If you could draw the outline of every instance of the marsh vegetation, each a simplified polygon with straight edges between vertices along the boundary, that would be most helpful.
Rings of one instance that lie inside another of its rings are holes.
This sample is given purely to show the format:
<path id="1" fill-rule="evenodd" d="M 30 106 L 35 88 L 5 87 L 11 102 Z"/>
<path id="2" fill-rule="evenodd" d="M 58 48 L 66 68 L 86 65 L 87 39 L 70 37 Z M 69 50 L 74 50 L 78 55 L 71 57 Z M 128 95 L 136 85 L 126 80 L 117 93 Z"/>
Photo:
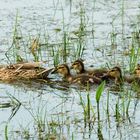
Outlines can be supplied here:
<path id="1" fill-rule="evenodd" d="M 83 58 L 86 68 L 100 68 L 104 67 L 108 69 L 115 66 L 121 67 L 124 76 L 127 73 L 133 73 L 136 66 L 140 58 L 140 5 L 139 0 L 131 1 L 133 0 L 86 0 L 88 1 L 80 0 L 32 0 L 30 3 L 28 0 L 12 1 L 8 0 L 1 3 L 0 11 L 1 15 L 0 24 L 0 59 L 2 65 L 11 64 L 21 62 L 44 62 L 43 67 L 50 68 L 63 63 L 71 64 L 75 59 Z M 112 89 L 112 85 L 107 85 L 104 81 L 99 85 L 93 85 L 90 89 L 89 86 L 83 88 L 72 85 L 54 83 L 50 83 L 43 81 L 32 81 L 29 80 L 6 83 L 1 81 L 0 86 L 0 126 L 0 139 L 28 139 L 51 140 L 65 140 L 88 139 L 111 140 L 140 139 L 140 106 L 139 102 L 140 94 L 139 84 L 124 84 L 121 90 Z M 48 76 L 58 80 L 61 78 L 56 75 L 50 75 Z"/>

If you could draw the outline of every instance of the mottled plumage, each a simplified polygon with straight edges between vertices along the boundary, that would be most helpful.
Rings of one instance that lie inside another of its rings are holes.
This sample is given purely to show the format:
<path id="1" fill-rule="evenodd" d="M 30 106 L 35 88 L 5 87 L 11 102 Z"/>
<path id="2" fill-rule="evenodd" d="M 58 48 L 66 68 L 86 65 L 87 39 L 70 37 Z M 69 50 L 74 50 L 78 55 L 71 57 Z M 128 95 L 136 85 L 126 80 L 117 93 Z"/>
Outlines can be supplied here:
<path id="1" fill-rule="evenodd" d="M 73 62 L 71 66 L 72 67 L 70 68 L 75 70 L 77 74 L 85 74 L 92 75 L 97 77 L 101 77 L 108 72 L 107 71 L 106 69 L 99 69 L 85 70 L 84 64 L 82 60 L 77 60 Z"/>
<path id="2" fill-rule="evenodd" d="M 69 68 L 66 64 L 62 64 L 58 66 L 57 66 L 52 73 L 58 73 L 62 75 L 64 80 L 70 83 L 77 83 L 85 85 L 85 84 L 90 83 L 99 83 L 97 84 L 101 83 L 101 79 L 91 75 L 81 74 L 76 76 L 72 76 L 70 72 Z"/>

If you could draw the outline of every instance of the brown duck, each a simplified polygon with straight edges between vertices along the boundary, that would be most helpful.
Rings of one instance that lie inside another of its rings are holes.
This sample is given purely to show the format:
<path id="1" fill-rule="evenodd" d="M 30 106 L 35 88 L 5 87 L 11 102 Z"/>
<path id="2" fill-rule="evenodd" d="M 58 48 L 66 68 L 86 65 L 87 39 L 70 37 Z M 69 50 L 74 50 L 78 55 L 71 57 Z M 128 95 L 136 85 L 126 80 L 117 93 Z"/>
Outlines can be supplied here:
<path id="1" fill-rule="evenodd" d="M 115 84 L 119 85 L 117 84 L 123 84 L 123 82 L 133 83 L 134 82 L 140 83 L 140 69 L 137 67 L 135 70 L 135 74 L 131 75 L 128 75 L 122 76 L 122 73 L 121 68 L 116 66 L 117 67 L 114 67 L 110 70 L 108 71 L 107 76 L 114 78 L 115 82 Z"/>
<path id="2" fill-rule="evenodd" d="M 72 67 L 70 68 L 75 70 L 77 74 L 85 74 L 92 75 L 97 77 L 101 77 L 108 72 L 107 71 L 106 69 L 99 69 L 85 70 L 84 64 L 82 60 L 80 59 L 75 61 L 74 61 L 71 66 Z"/>

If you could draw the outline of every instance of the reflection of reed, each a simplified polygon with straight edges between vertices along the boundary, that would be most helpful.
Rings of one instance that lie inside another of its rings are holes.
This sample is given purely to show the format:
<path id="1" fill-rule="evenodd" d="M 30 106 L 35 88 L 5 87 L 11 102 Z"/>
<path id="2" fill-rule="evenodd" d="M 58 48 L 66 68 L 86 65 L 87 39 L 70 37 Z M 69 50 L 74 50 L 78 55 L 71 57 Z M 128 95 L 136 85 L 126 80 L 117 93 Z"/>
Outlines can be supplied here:
<path id="1" fill-rule="evenodd" d="M 98 127 L 97 131 L 98 139 L 100 140 L 104 140 L 101 129 L 100 120 L 100 114 L 99 103 L 97 103 L 97 107 L 98 117 Z"/>
<path id="2" fill-rule="evenodd" d="M 7 93 L 11 100 L 12 100 L 13 104 L 12 108 L 12 112 L 8 120 L 9 123 L 10 121 L 15 115 L 19 109 L 21 105 L 21 103 L 18 99 L 11 95 L 12 94 Z"/>
<path id="3" fill-rule="evenodd" d="M 98 132 L 97 130 L 98 138 L 100 140 L 104 140 L 103 135 L 101 129 L 100 120 L 98 120 Z"/>
<path id="4" fill-rule="evenodd" d="M 6 102 L 4 103 L 0 103 L 0 108 L 7 108 L 12 107 L 12 106 L 11 102 Z"/>

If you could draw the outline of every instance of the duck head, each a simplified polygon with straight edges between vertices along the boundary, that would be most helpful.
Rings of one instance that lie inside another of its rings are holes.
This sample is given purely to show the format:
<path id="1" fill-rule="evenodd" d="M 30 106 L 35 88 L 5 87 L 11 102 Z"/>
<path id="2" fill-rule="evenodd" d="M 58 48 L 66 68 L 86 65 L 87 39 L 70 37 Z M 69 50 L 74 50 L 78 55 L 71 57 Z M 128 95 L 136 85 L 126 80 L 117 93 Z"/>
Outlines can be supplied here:
<path id="1" fill-rule="evenodd" d="M 108 71 L 108 75 L 114 78 L 115 80 L 115 84 L 119 84 L 122 83 L 123 80 L 121 68 L 116 66 L 117 67 L 114 67 L 110 70 Z"/>
<path id="2" fill-rule="evenodd" d="M 79 59 L 75 61 L 74 61 L 71 66 L 71 69 L 73 69 L 79 74 L 85 72 L 83 61 L 84 60 Z"/>
<path id="3" fill-rule="evenodd" d="M 65 77 L 71 74 L 70 73 L 69 67 L 65 64 L 60 64 L 62 65 L 58 65 L 57 68 L 56 66 L 52 72 L 52 74 L 57 73 L 61 74 L 64 78 Z"/>

